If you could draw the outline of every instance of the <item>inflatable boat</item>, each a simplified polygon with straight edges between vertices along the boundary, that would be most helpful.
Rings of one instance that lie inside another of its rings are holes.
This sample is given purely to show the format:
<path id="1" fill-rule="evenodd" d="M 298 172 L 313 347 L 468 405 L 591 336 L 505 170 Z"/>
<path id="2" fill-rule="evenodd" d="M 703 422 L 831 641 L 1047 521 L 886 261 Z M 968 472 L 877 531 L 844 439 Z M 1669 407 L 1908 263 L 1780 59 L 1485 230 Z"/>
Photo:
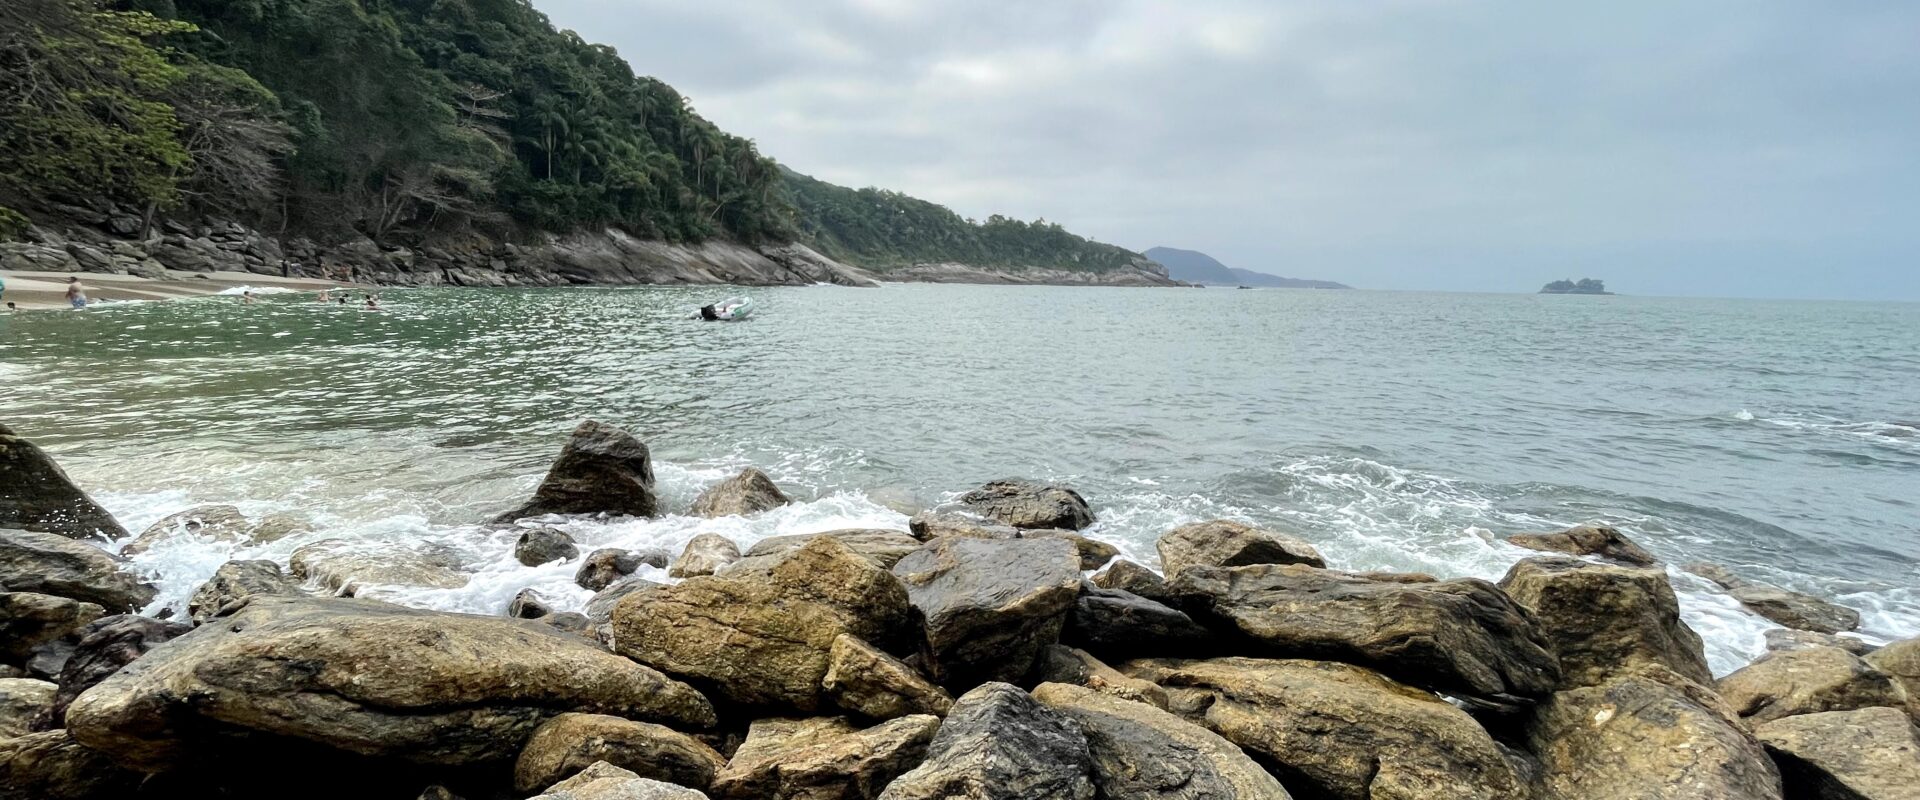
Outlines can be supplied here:
<path id="1" fill-rule="evenodd" d="M 753 311 L 753 303 L 750 298 L 740 297 L 735 297 L 702 307 L 699 311 L 699 318 L 709 321 L 740 321 L 746 319 Z"/>

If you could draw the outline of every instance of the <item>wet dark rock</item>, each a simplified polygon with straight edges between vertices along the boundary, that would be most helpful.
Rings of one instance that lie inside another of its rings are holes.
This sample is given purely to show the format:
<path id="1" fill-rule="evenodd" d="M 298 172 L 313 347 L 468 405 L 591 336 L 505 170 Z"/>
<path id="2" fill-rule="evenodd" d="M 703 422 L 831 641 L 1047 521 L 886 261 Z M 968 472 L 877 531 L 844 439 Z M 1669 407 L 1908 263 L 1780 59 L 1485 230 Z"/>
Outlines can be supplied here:
<path id="1" fill-rule="evenodd" d="M 67 710 L 67 724 L 77 739 L 123 763 L 147 770 L 187 769 L 211 757 L 230 757 L 234 733 L 245 733 L 247 747 L 268 752 L 300 742 L 345 752 L 443 766 L 508 762 L 537 727 L 562 710 L 612 714 L 635 719 L 699 727 L 715 724 L 713 709 L 699 693 L 650 669 L 535 622 L 417 610 L 362 599 L 258 597 L 217 625 L 204 625 L 150 652 L 84 693 Z"/>
<path id="2" fill-rule="evenodd" d="M 1820 647 L 1769 653 L 1721 679 L 1716 686 L 1719 693 L 1739 715 L 1755 725 L 1786 717 L 1819 712 L 1852 710 L 1878 706 L 1907 710 L 1909 697 L 1898 681 L 1852 653 L 1837 648 Z"/>
<path id="3" fill-rule="evenodd" d="M 188 609 L 190 618 L 198 624 L 236 611 L 248 598 L 258 595 L 298 596 L 304 594 L 300 582 L 282 571 L 276 562 L 265 560 L 237 560 L 225 563 L 189 598 Z"/>
<path id="4" fill-rule="evenodd" d="M 619 548 L 604 548 L 593 551 L 585 558 L 575 577 L 576 584 L 591 591 L 599 591 L 623 578 L 633 574 L 642 566 L 650 566 L 663 569 L 668 566 L 668 558 L 664 553 L 656 551 L 633 553 Z"/>
<path id="5" fill-rule="evenodd" d="M 1509 596 L 1530 611 L 1560 663 L 1564 686 L 1592 685 L 1604 682 L 1636 664 L 1647 663 L 1662 665 L 1696 683 L 1712 685 L 1701 639 L 1680 617 L 1678 601 L 1662 570 L 1604 565 L 1563 557 L 1551 556 L 1526 559 L 1514 565 L 1499 583 Z"/>
<path id="6" fill-rule="evenodd" d="M 1214 631 L 1235 636 L 1243 650 L 1263 655 L 1338 660 L 1375 669 L 1391 678 L 1488 708 L 1507 709 L 1527 705 L 1551 692 L 1560 679 L 1557 663 L 1529 613 L 1492 584 L 1471 578 L 1441 581 L 1343 573 L 1301 565 L 1259 565 L 1239 567 L 1196 566 L 1183 569 L 1167 588 L 1177 607 Z"/>
<path id="7" fill-rule="evenodd" d="M 970 538 L 997 539 L 1008 539 L 1021 538 L 1021 529 L 975 514 L 957 511 L 922 511 L 909 518 L 909 529 L 913 536 L 923 541 L 929 541 L 945 536 L 960 536 Z"/>
<path id="8" fill-rule="evenodd" d="M 1046 649 L 1036 663 L 1029 680 L 1035 684 L 1046 683 L 1066 684 L 1086 688 L 1133 702 L 1144 703 L 1164 710 L 1170 703 L 1165 689 L 1150 681 L 1127 676 L 1083 650 L 1062 645 L 1054 645 Z"/>
<path id="9" fill-rule="evenodd" d="M 1312 545 L 1295 536 L 1227 520 L 1216 520 L 1182 526 L 1161 537 L 1156 544 L 1166 575 L 1176 576 L 1184 569 L 1194 566 L 1229 567 L 1269 564 L 1301 564 L 1314 567 L 1325 567 L 1325 561 Z"/>
<path id="10" fill-rule="evenodd" d="M 765 570 L 745 574 L 695 577 L 678 584 L 636 593 L 620 601 L 611 614 L 619 653 L 667 672 L 702 682 L 723 698 L 739 705 L 813 711 L 829 701 L 821 687 L 835 639 L 844 634 L 884 647 L 900 642 L 911 629 L 912 610 L 900 581 L 834 537 L 815 537 Z"/>
<path id="11" fill-rule="evenodd" d="M 1024 480 L 1010 479 L 991 482 L 960 497 L 957 502 L 967 510 L 1018 528 L 1080 530 L 1092 524 L 1095 518 L 1087 503 L 1077 492 L 1065 487 Z"/>
<path id="12" fill-rule="evenodd" d="M 1102 588 L 1123 590 L 1157 602 L 1167 603 L 1172 596 L 1167 592 L 1165 579 L 1150 569 L 1131 561 L 1119 560 L 1092 576 L 1091 583 Z"/>
<path id="13" fill-rule="evenodd" d="M 1284 659 L 1223 658 L 1210 660 L 1148 659 L 1119 665 L 1124 673 L 1165 686 L 1171 712 L 1204 726 L 1276 767 L 1276 775 L 1294 791 L 1305 796 L 1337 799 L 1474 797 L 1519 800 L 1525 797 L 1523 783 L 1491 736 L 1467 713 L 1438 697 L 1391 680 L 1371 670 L 1340 663 Z"/>
<path id="14" fill-rule="evenodd" d="M 897 778 L 921 763 L 941 723 L 935 716 L 916 715 L 897 718 L 863 729 L 842 717 L 799 719 L 764 719 L 753 722 L 746 739 L 713 783 L 710 794 L 718 800 L 872 800 Z"/>
<path id="15" fill-rule="evenodd" d="M 707 787 L 727 761 L 718 753 L 695 738 L 660 725 L 599 714 L 562 713 L 542 724 L 530 737 L 515 764 L 513 786 L 521 792 L 533 792 L 571 777 L 601 761 L 630 771 L 638 776 L 685 786 Z"/>
<path id="16" fill-rule="evenodd" d="M 532 588 L 525 588 L 518 592 L 511 599 L 506 612 L 507 616 L 519 619 L 538 619 L 548 616 L 554 612 L 550 602 Z"/>
<path id="17" fill-rule="evenodd" d="M 697 497 L 690 510 L 691 515 L 710 518 L 730 516 L 743 516 L 767 511 L 788 504 L 790 500 L 765 473 L 750 466 L 734 476 L 706 489 Z"/>
<path id="18" fill-rule="evenodd" d="M 672 565 L 668 575 L 675 578 L 687 578 L 711 575 L 742 557 L 738 546 L 728 538 L 715 533 L 702 533 L 690 540 L 677 560 Z"/>
<path id="19" fill-rule="evenodd" d="M 1659 563 L 1655 556 L 1614 528 L 1606 526 L 1577 526 L 1563 531 L 1550 533 L 1523 533 L 1507 537 L 1506 542 L 1528 549 L 1579 556 L 1591 556 L 1625 566 L 1650 567 Z"/>
<path id="20" fill-rule="evenodd" d="M 516 560 L 527 566 L 536 566 L 578 557 L 579 551 L 571 536 L 562 531 L 550 528 L 531 528 L 521 533 L 516 543 L 514 553 Z"/>
<path id="21" fill-rule="evenodd" d="M 37 648 L 73 634 L 106 612 L 100 605 L 82 602 L 63 597 L 27 592 L 0 592 L 0 663 L 20 664 L 29 659 Z"/>
<path id="22" fill-rule="evenodd" d="M 1716 583 L 1751 612 L 1788 628 L 1829 634 L 1857 630 L 1861 621 L 1858 611 L 1822 599 L 1769 584 L 1740 578 L 1721 565 L 1702 562 L 1685 565 L 1686 570 Z"/>
<path id="23" fill-rule="evenodd" d="M 1052 529 L 1025 530 L 1021 537 L 1028 539 L 1057 539 L 1067 541 L 1074 546 L 1080 560 L 1080 567 L 1083 571 L 1099 569 L 1115 558 L 1119 553 L 1118 549 L 1112 545 L 1071 531 Z"/>
<path id="24" fill-rule="evenodd" d="M 1538 708 L 1524 730 L 1528 749 L 1540 760 L 1542 796 L 1563 800 L 1642 800 L 1646 798 L 1682 797 L 1703 800 L 1779 800 L 1782 796 L 1780 776 L 1771 759 L 1752 736 L 1714 710 L 1665 682 L 1627 675 L 1599 685 L 1560 691 Z"/>
<path id="25" fill-rule="evenodd" d="M 1066 642 L 1106 658 L 1119 659 L 1158 655 L 1190 657 L 1204 654 L 1213 644 L 1212 634 L 1181 611 L 1125 591 L 1084 584 L 1069 617 L 1063 637 Z"/>
<path id="26" fill-rule="evenodd" d="M 150 603 L 157 592 L 126 569 L 125 562 L 92 545 L 53 533 L 0 529 L 0 583 L 13 591 L 48 594 L 96 604 L 111 612 L 136 610 Z"/>
<path id="27" fill-rule="evenodd" d="M 944 800 L 951 797 L 978 800 L 1091 800 L 1096 796 L 1092 760 L 1086 736 L 1075 721 L 1043 705 L 1017 687 L 1003 683 L 986 683 L 961 696 L 936 734 L 922 763 L 896 780 L 880 794 L 880 800 Z"/>
<path id="28" fill-rule="evenodd" d="M 0 528 L 50 533 L 74 539 L 119 539 L 129 533 L 74 483 L 45 452 L 0 423 L 0 485 L 7 488 L 0 496 Z"/>
<path id="29" fill-rule="evenodd" d="M 1822 712 L 1786 718 L 1758 726 L 1755 733 L 1781 769 L 1787 796 L 1815 800 L 1912 800 L 1920 795 L 1920 731 L 1909 716 L 1891 708 L 1868 708 L 1859 710 Z"/>
<path id="30" fill-rule="evenodd" d="M 606 514 L 651 517 L 658 513 L 654 476 L 647 447 L 626 431 L 589 419 L 578 426 L 530 500 L 521 506 L 496 517 L 494 522 L 510 522 L 522 518 L 550 514 Z"/>
<path id="31" fill-rule="evenodd" d="M 78 696 L 157 647 L 192 630 L 193 625 L 173 623 L 132 614 L 123 614 L 97 620 L 82 629 L 73 649 L 64 662 L 57 678 L 59 689 L 49 715 L 40 728 L 64 728 L 66 710 Z"/>
<path id="32" fill-rule="evenodd" d="M 584 614 L 595 623 L 602 623 L 610 621 L 613 610 L 621 600 L 631 594 L 652 589 L 662 588 L 664 584 L 634 576 L 622 579 L 597 592 L 587 603 L 583 610 Z"/>
<path id="33" fill-rule="evenodd" d="M 939 682 L 957 691 L 990 680 L 1017 680 L 1026 674 L 1043 648 L 1056 642 L 1080 588 L 1079 556 L 1068 542 L 1043 539 L 1000 540 L 942 537 L 900 560 L 892 569 L 923 618 L 933 674 Z"/>
<path id="34" fill-rule="evenodd" d="M 1067 684 L 1049 683 L 1037 687 L 1032 695 L 1043 704 L 1077 721 L 1087 736 L 1098 794 L 1106 800 L 1214 800 L 1225 798 L 1284 800 L 1290 796 L 1277 780 L 1238 747 L 1214 733 L 1158 708 Z"/>
<path id="35" fill-rule="evenodd" d="M 822 687 L 834 702 L 842 708 L 869 718 L 884 720 L 916 714 L 944 716 L 952 706 L 952 697 L 900 660 L 854 637 L 842 634 L 835 639 L 831 646 L 827 671 L 822 679 Z"/>

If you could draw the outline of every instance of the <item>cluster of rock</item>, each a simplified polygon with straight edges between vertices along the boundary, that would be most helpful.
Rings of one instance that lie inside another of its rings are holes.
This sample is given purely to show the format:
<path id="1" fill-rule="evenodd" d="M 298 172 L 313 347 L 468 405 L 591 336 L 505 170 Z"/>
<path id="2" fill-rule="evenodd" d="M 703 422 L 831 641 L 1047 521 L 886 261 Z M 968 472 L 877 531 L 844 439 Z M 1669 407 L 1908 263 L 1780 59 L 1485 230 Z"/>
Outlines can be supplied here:
<path id="1" fill-rule="evenodd" d="M 18 677 L 0 680 L 0 797 L 71 798 L 210 796 L 719 800 L 832 799 L 1512 798 L 1913 798 L 1920 783 L 1920 639 L 1859 653 L 1802 640 L 1716 682 L 1662 568 L 1617 531 L 1582 528 L 1520 542 L 1570 553 L 1523 559 L 1499 582 L 1334 570 L 1303 536 L 1223 520 L 1182 526 L 1159 539 L 1160 574 L 1079 533 L 1095 521 L 1091 507 L 1069 488 L 998 480 L 913 519 L 908 530 L 847 530 L 765 539 L 744 550 L 719 535 L 700 535 L 678 555 L 581 550 L 558 530 L 525 528 L 518 550 L 524 563 L 579 562 L 577 582 L 597 592 L 584 613 L 556 612 L 524 593 L 505 616 L 420 611 L 353 597 L 315 597 L 269 562 L 232 562 L 204 589 L 188 624 L 120 614 L 152 597 L 114 556 L 57 532 L 0 530 L 0 657 Z M 660 513 L 645 446 L 618 428 L 585 422 L 530 500 L 510 514 Z M 787 501 L 765 474 L 749 470 L 708 490 L 694 505 L 700 515 L 760 514 Z M 641 564 L 666 565 L 679 582 L 665 585 L 636 576 Z"/>
<path id="2" fill-rule="evenodd" d="M 161 218 L 149 229 L 138 210 L 108 205 L 95 208 L 64 206 L 54 210 L 68 224 L 58 230 L 43 225 L 30 228 L 23 242 L 0 242 L 0 270 L 112 273 L 166 279 L 171 273 L 245 272 L 406 286 L 518 286 L 672 284 L 805 285 L 828 283 L 856 286 L 876 285 L 872 276 L 798 244 L 752 246 L 717 240 L 692 245 L 644 240 L 613 230 L 541 237 L 538 241 L 516 243 L 477 238 L 417 247 L 382 245 L 365 238 L 324 245 L 302 237 L 281 239 L 230 220 L 211 218 L 189 221 Z"/>

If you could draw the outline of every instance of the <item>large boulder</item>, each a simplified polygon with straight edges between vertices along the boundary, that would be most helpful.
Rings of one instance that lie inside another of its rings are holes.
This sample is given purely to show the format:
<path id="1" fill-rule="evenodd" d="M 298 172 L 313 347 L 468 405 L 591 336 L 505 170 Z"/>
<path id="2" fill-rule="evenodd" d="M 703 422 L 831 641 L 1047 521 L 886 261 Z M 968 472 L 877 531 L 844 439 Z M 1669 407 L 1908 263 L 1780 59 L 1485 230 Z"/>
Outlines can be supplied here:
<path id="1" fill-rule="evenodd" d="M 1536 710 L 1524 729 L 1528 748 L 1540 761 L 1543 796 L 1563 800 L 1641 800 L 1645 798 L 1675 798 L 1679 800 L 1779 800 L 1782 796 L 1780 777 L 1772 761 L 1756 740 L 1734 722 L 1667 682 L 1629 675 L 1602 684 L 1558 692 Z"/>
<path id="2" fill-rule="evenodd" d="M 1235 745 L 1214 733 L 1153 706 L 1119 698 L 1079 686 L 1047 682 L 1034 689 L 1033 698 L 1079 722 L 1087 737 L 1099 796 L 1108 800 L 1214 800 L 1218 798 L 1285 800 L 1291 796 L 1276 779 Z"/>
<path id="3" fill-rule="evenodd" d="M 1865 656 L 1878 650 L 1877 646 L 1859 638 L 1834 634 L 1828 634 L 1789 628 L 1777 628 L 1769 630 L 1764 633 L 1767 650 L 1772 651 L 1804 649 L 1810 647 L 1837 647 L 1861 656 Z"/>
<path id="4" fill-rule="evenodd" d="M 99 605 L 57 596 L 27 592 L 0 592 L 0 664 L 18 665 L 30 658 L 34 650 L 45 644 L 68 636 L 104 614 L 105 610 Z"/>
<path id="5" fill-rule="evenodd" d="M 522 531 L 515 544 L 514 553 L 516 561 L 530 567 L 571 559 L 579 555 L 578 548 L 569 534 L 553 528 L 530 528 Z"/>
<path id="6" fill-rule="evenodd" d="M 405 586 L 451 589 L 465 587 L 470 579 L 460 571 L 460 558 L 450 551 L 434 549 L 418 550 L 362 543 L 341 539 L 328 539 L 303 546 L 293 552 L 289 560 L 289 570 L 296 577 L 314 582 L 340 596 L 354 597 L 369 585 Z"/>
<path id="7" fill-rule="evenodd" d="M 1325 561 L 1312 545 L 1297 537 L 1228 520 L 1216 520 L 1184 525 L 1160 537 L 1156 544 L 1165 574 L 1175 576 L 1189 566 L 1231 567 L 1264 564 L 1302 564 L 1314 567 L 1325 567 Z"/>
<path id="8" fill-rule="evenodd" d="M 1606 526 L 1578 526 L 1563 531 L 1548 533 L 1523 533 L 1507 537 L 1506 542 L 1526 549 L 1580 556 L 1589 556 L 1625 566 L 1650 567 L 1659 563 L 1655 556 L 1614 528 Z"/>
<path id="9" fill-rule="evenodd" d="M 0 493 L 0 529 L 15 529 L 56 534 L 64 537 L 118 539 L 129 533 L 74 483 L 45 452 L 0 423 L 0 484 L 7 490 Z"/>
<path id="10" fill-rule="evenodd" d="M 988 539 L 1043 538 L 1057 538 L 1073 543 L 1080 555 L 1083 570 L 1099 569 L 1118 554 L 1118 549 L 1111 545 L 1082 535 L 1072 530 L 1048 528 L 1023 529 L 963 511 L 922 511 L 909 519 L 909 528 L 912 536 L 921 541 L 929 541 L 946 536 Z"/>
<path id="11" fill-rule="evenodd" d="M 1701 685 L 1713 682 L 1700 638 L 1680 617 L 1678 601 L 1665 573 L 1656 569 L 1610 566 L 1557 556 L 1526 559 L 1514 565 L 1499 583 L 1511 598 L 1529 610 L 1560 663 L 1564 687 L 1600 684 L 1638 664 L 1659 664 Z"/>
<path id="12" fill-rule="evenodd" d="M 1080 568 L 1084 571 L 1100 569 L 1120 554 L 1118 548 L 1110 544 L 1071 531 L 1055 529 L 1024 530 L 1021 538 L 1033 539 L 1038 538 L 1065 540 L 1074 546 L 1080 560 Z"/>
<path id="13" fill-rule="evenodd" d="M 822 687 L 835 703 L 846 710 L 874 719 L 889 719 L 916 714 L 945 716 L 954 701 L 947 692 L 930 682 L 902 661 L 852 636 L 842 634 L 834 639 L 830 651 L 827 671 L 822 679 Z"/>
<path id="14" fill-rule="evenodd" d="M 1754 724 L 1802 714 L 1883 706 L 1906 711 L 1910 697 L 1896 680 L 1850 652 L 1838 648 L 1818 647 L 1769 653 L 1719 680 L 1716 690 L 1739 715 Z"/>
<path id="15" fill-rule="evenodd" d="M 112 612 L 136 610 L 150 603 L 157 592 L 127 570 L 125 562 L 97 547 L 56 534 L 34 531 L 0 529 L 0 585 L 12 591 L 55 595 L 98 605 Z"/>
<path id="16" fill-rule="evenodd" d="M 531 499 L 519 507 L 499 515 L 494 522 L 511 522 L 522 518 L 550 514 L 606 514 L 652 517 L 658 514 L 658 502 L 654 490 L 655 480 L 647 447 L 625 430 L 588 419 L 578 425 Z"/>
<path id="17" fill-rule="evenodd" d="M 1787 796 L 1812 800 L 1915 800 L 1920 797 L 1920 731 L 1905 713 L 1891 708 L 1869 708 L 1857 710 L 1821 712 L 1785 718 L 1757 726 L 1755 733 L 1781 770 Z"/>
<path id="18" fill-rule="evenodd" d="M 50 716 L 59 687 L 51 682 L 27 678 L 0 678 L 0 740 L 26 735 L 37 728 L 40 720 Z"/>
<path id="19" fill-rule="evenodd" d="M 758 469 L 749 467 L 737 474 L 706 489 L 697 497 L 690 510 L 691 515 L 709 518 L 748 515 L 770 510 L 788 504 L 790 500 L 765 473 Z"/>
<path id="20" fill-rule="evenodd" d="M 1128 658 L 1160 655 L 1192 657 L 1201 655 L 1214 644 L 1212 633 L 1182 612 L 1123 590 L 1099 588 L 1090 584 L 1084 584 L 1071 612 L 1062 638 L 1071 644 L 1107 658 Z"/>
<path id="21" fill-rule="evenodd" d="M 753 706 L 777 706 L 810 712 L 824 705 L 822 680 L 828 669 L 833 642 L 843 633 L 883 647 L 896 644 L 910 628 L 912 615 L 906 592 L 895 577 L 832 537 L 816 537 L 765 570 L 741 575 L 694 577 L 679 584 L 636 593 L 619 602 L 612 615 L 618 652 L 668 672 L 706 682 L 727 701 Z"/>
<path id="22" fill-rule="evenodd" d="M 61 668 L 57 681 L 59 688 L 44 727 L 65 727 L 66 711 L 78 696 L 160 645 L 192 630 L 194 626 L 130 614 L 123 614 L 97 620 L 82 629 L 77 643 Z"/>
<path id="23" fill-rule="evenodd" d="M 86 747 L 73 739 L 66 730 L 52 730 L 17 737 L 0 739 L 0 798 L 7 800 L 103 800 L 132 797 L 140 782 L 140 775 L 125 769 L 114 758 Z"/>
<path id="24" fill-rule="evenodd" d="M 1438 697 L 1353 665 L 1317 661 L 1224 658 L 1201 661 L 1143 660 L 1119 665 L 1122 672 L 1161 684 L 1169 692 L 1170 710 L 1211 730 L 1275 766 L 1294 791 L 1310 796 L 1352 800 L 1440 797 L 1521 799 L 1526 796 L 1523 782 L 1492 737 L 1467 713 Z"/>
<path id="25" fill-rule="evenodd" d="M 1761 582 L 1741 578 L 1723 566 L 1702 562 L 1685 565 L 1686 570 L 1714 582 L 1751 612 L 1784 627 L 1829 634 L 1857 630 L 1861 621 L 1859 611 L 1809 595 Z"/>
<path id="26" fill-rule="evenodd" d="M 200 623 L 231 613 L 241 607 L 247 599 L 257 595 L 299 596 L 304 593 L 300 582 L 284 573 L 278 564 L 269 560 L 236 560 L 227 562 L 216 569 L 212 577 L 197 589 L 188 601 L 188 613 L 193 621 Z"/>
<path id="27" fill-rule="evenodd" d="M 842 529 L 817 533 L 785 535 L 765 538 L 755 543 L 747 550 L 743 560 L 720 569 L 718 574 L 729 574 L 736 571 L 762 568 L 804 545 L 815 537 L 831 537 L 838 540 L 854 552 L 868 558 L 883 569 L 890 569 L 902 558 L 920 548 L 922 543 L 909 534 L 901 531 L 882 529 Z"/>
<path id="28" fill-rule="evenodd" d="M 1911 711 L 1916 720 L 1920 720 L 1920 637 L 1897 641 L 1883 646 L 1864 657 L 1868 664 L 1890 676 L 1902 685 L 1909 698 Z"/>
<path id="29" fill-rule="evenodd" d="M 220 543 L 266 544 L 306 529 L 305 523 L 293 517 L 277 514 L 253 521 L 233 505 L 203 505 L 172 514 L 154 523 L 121 549 L 122 555 L 132 557 L 176 538 L 188 536 Z"/>
<path id="30" fill-rule="evenodd" d="M 725 758 L 698 739 L 657 724 L 636 721 L 601 714 L 565 713 L 555 716 L 535 730 L 514 765 L 514 787 L 521 792 L 533 792 L 570 777 L 601 761 L 631 771 L 636 775 L 685 786 L 706 787 L 726 764 Z"/>
<path id="31" fill-rule="evenodd" d="M 990 482 L 961 496 L 957 502 L 967 510 L 1018 528 L 1080 530 L 1092 524 L 1095 518 L 1085 500 L 1071 488 L 1015 479 Z"/>
<path id="32" fill-rule="evenodd" d="M 899 717 L 863 730 L 842 717 L 801 719 L 763 719 L 752 723 L 745 741 L 713 783 L 710 794 L 718 800 L 873 800 L 895 779 L 921 763 L 941 722 L 928 714 Z"/>
<path id="33" fill-rule="evenodd" d="M 974 800 L 1093 800 L 1097 791 L 1092 779 L 1092 761 L 1086 736 L 1075 721 L 1045 706 L 1020 689 L 1005 683 L 986 683 L 962 696 L 938 731 L 922 764 L 893 782 L 880 794 L 880 800 L 946 800 L 953 797 Z"/>
<path id="34" fill-rule="evenodd" d="M 1167 586 L 1178 607 L 1213 629 L 1238 635 L 1247 651 L 1262 655 L 1338 660 L 1375 669 L 1392 678 L 1488 707 L 1507 708 L 1524 705 L 1552 691 L 1560 678 L 1555 660 L 1527 611 L 1490 583 L 1473 579 L 1438 581 L 1423 577 L 1348 574 L 1301 565 L 1258 565 L 1239 567 L 1188 567 Z"/>
<path id="35" fill-rule="evenodd" d="M 597 624 L 610 622 L 613 611 L 623 599 L 632 594 L 663 587 L 663 584 L 635 576 L 629 576 L 618 581 L 595 593 L 585 605 L 583 612 L 588 619 Z"/>
<path id="36" fill-rule="evenodd" d="M 546 791 L 529 800 L 709 800 L 708 796 L 700 791 L 673 784 L 642 777 L 629 770 L 599 761 L 572 777 L 548 787 Z"/>
<path id="37" fill-rule="evenodd" d="M 384 756 L 437 766 L 509 761 L 539 725 L 561 711 L 580 711 L 704 728 L 716 722 L 712 707 L 699 693 L 650 669 L 535 622 L 417 610 L 361 599 L 261 597 L 217 625 L 202 626 L 157 648 L 82 694 L 67 710 L 67 723 L 77 739 L 123 762 L 153 772 L 182 766 L 194 758 L 228 754 L 231 748 L 216 746 L 240 733 L 260 748 L 299 741 L 366 756 Z"/>
<path id="38" fill-rule="evenodd" d="M 934 678 L 957 691 L 991 680 L 1012 681 L 1024 677 L 1043 648 L 1056 642 L 1081 584 L 1078 554 L 1068 542 L 1044 539 L 993 540 L 943 536 L 899 561 L 893 568 L 915 608 L 922 613 Z"/>
<path id="39" fill-rule="evenodd" d="M 684 548 L 679 558 L 672 563 L 669 574 L 673 578 L 689 578 L 711 575 L 742 558 L 737 545 L 725 536 L 713 533 L 702 533 L 692 538 Z"/>

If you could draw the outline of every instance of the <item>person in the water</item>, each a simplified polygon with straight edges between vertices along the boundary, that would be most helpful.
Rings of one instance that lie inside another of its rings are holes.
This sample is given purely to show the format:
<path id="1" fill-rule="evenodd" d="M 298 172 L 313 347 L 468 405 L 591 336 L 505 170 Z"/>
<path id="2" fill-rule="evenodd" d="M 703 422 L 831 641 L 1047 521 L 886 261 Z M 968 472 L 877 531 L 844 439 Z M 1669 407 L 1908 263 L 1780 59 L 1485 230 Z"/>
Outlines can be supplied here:
<path id="1" fill-rule="evenodd" d="M 251 290 L 244 290 L 241 301 L 243 305 L 251 305 L 256 303 L 256 299 Z"/>
<path id="2" fill-rule="evenodd" d="M 377 311 L 381 310 L 377 298 L 370 294 L 366 294 L 364 308 L 366 310 Z"/>
<path id="3" fill-rule="evenodd" d="M 69 279 L 65 294 L 66 299 L 74 310 L 82 310 L 86 308 L 89 302 L 83 285 L 78 277 L 73 277 Z"/>
<path id="4" fill-rule="evenodd" d="M 322 303 L 327 303 L 331 301 L 330 292 L 328 289 L 323 288 L 319 293 L 317 297 L 317 302 Z"/>

